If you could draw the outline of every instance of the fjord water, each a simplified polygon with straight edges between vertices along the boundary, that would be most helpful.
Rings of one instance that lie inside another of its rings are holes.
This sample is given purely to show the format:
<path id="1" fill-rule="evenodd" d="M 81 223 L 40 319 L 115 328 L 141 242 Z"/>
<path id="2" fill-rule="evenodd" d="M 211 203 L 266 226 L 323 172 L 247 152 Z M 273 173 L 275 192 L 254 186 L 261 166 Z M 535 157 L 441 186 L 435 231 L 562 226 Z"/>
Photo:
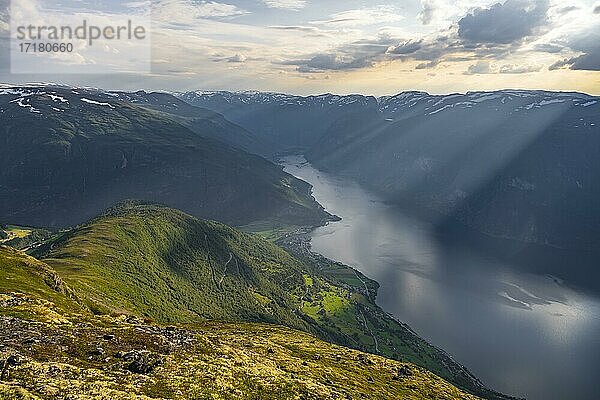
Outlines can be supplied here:
<path id="1" fill-rule="evenodd" d="M 571 289 L 559 279 L 551 276 L 525 273 L 521 269 L 472 252 L 447 245 L 434 234 L 432 223 L 412 218 L 396 207 L 384 203 L 376 196 L 350 181 L 314 169 L 303 157 L 291 156 L 283 159 L 282 163 L 287 172 L 312 184 L 314 196 L 328 211 L 341 217 L 341 221 L 315 230 L 312 235 L 312 249 L 325 256 L 352 266 L 381 284 L 377 302 L 383 309 L 409 325 L 421 336 L 447 351 L 490 387 L 501 392 L 533 400 L 596 400 L 600 398 L 599 372 L 600 360 L 600 298 Z"/>

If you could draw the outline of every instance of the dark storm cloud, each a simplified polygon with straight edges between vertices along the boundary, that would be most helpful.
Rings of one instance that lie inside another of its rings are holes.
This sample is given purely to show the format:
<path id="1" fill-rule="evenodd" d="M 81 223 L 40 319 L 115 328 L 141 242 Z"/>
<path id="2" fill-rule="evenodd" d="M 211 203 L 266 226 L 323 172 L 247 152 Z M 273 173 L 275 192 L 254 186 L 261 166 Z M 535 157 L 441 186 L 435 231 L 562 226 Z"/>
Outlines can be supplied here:
<path id="1" fill-rule="evenodd" d="M 573 70 L 581 70 L 596 71 L 600 71 L 600 46 L 597 46 L 596 48 L 585 54 L 581 56 L 575 58 L 571 60 L 572 63 L 570 68 Z"/>
<path id="2" fill-rule="evenodd" d="M 373 40 L 368 39 L 356 41 L 338 48 L 330 52 L 313 54 L 305 58 L 288 60 L 277 63 L 281 65 L 291 65 L 296 66 L 299 72 L 317 72 L 332 71 L 351 70 L 369 67 L 373 66 L 377 62 L 386 59 L 386 53 L 391 46 L 398 42 L 386 36 L 383 36 Z"/>
<path id="3" fill-rule="evenodd" d="M 577 70 L 600 71 L 600 44 L 595 46 L 587 49 L 585 54 L 565 60 L 559 61 L 551 66 L 549 69 L 552 70 L 559 69 L 568 66 L 573 70 Z"/>
<path id="4" fill-rule="evenodd" d="M 545 24 L 549 4 L 548 0 L 533 1 L 521 0 L 508 0 L 504 4 L 498 3 L 486 9 L 475 9 L 464 17 L 458 22 L 459 28 L 458 34 L 461 39 L 471 43 L 508 44 L 518 42 L 535 33 L 537 29 Z"/>
<path id="5" fill-rule="evenodd" d="M 569 40 L 568 47 L 572 50 L 583 54 L 578 56 L 561 60 L 560 60 L 549 67 L 550 70 L 554 70 L 568 67 L 573 70 L 579 70 L 600 71 L 600 34 L 595 32 L 600 32 L 600 24 L 597 24 L 593 29 L 589 30 L 594 33 L 584 34 Z"/>
<path id="6" fill-rule="evenodd" d="M 548 70 L 555 70 L 562 69 L 568 67 L 573 70 L 581 70 L 596 71 L 600 71 L 600 46 L 592 51 L 583 55 L 567 59 L 560 60 L 550 66 Z"/>
<path id="7" fill-rule="evenodd" d="M 492 67 L 490 63 L 487 61 L 478 61 L 477 63 L 470 66 L 464 74 L 466 75 L 485 74 L 490 74 L 495 73 L 495 71 Z"/>

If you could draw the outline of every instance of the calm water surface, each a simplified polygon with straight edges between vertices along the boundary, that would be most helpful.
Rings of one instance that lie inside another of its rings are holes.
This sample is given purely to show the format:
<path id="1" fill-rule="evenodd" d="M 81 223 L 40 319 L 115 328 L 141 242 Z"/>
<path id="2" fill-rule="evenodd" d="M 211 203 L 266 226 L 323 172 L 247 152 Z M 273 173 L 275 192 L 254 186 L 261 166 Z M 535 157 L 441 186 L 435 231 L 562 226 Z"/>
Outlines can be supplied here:
<path id="1" fill-rule="evenodd" d="M 381 307 L 412 327 L 415 331 L 435 345 L 444 349 L 466 366 L 487 385 L 502 392 L 535 400 L 600 400 L 600 299 L 576 292 L 566 287 L 556 278 L 519 272 L 517 268 L 446 246 L 433 236 L 431 225 L 412 219 L 397 208 L 386 204 L 356 184 L 316 170 L 300 156 L 282 159 L 286 171 L 312 184 L 315 198 L 330 212 L 342 217 L 342 221 L 316 230 L 312 237 L 313 250 L 327 257 L 351 265 L 381 284 L 377 302 Z"/>

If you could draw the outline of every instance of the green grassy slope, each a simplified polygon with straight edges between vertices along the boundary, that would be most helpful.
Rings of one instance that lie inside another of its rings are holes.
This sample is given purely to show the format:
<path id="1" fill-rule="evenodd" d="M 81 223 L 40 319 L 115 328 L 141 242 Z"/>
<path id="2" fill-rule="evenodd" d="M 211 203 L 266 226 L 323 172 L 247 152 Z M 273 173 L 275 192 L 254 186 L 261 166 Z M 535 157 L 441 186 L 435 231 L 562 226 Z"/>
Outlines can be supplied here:
<path id="1" fill-rule="evenodd" d="M 261 241 L 221 224 L 199 220 L 179 211 L 159 206 L 128 203 L 113 209 L 86 225 L 64 234 L 37 252 L 75 289 L 83 295 L 88 305 L 98 313 L 132 313 L 151 318 L 163 323 L 184 322 L 206 319 L 273 322 L 308 329 L 307 324 L 292 311 L 296 308 L 294 298 L 288 294 L 303 283 L 300 263 L 271 243 Z"/>
<path id="2" fill-rule="evenodd" d="M 74 313 L 78 312 L 89 313 L 86 308 L 79 304 L 74 291 L 68 287 L 56 272 L 46 264 L 11 247 L 0 245 L 0 308 L 4 314 L 10 309 L 12 316 L 30 317 L 34 316 L 38 318 L 43 317 L 51 320 L 63 313 L 69 312 Z M 34 301 L 35 307 L 30 304 L 25 307 L 20 306 L 26 302 L 26 297 Z"/>
<path id="3" fill-rule="evenodd" d="M 128 203 L 116 207 L 87 224 L 60 235 L 34 251 L 35 255 L 56 270 L 63 280 L 76 292 L 83 303 L 96 314 L 133 314 L 163 323 L 185 323 L 209 320 L 273 323 L 312 333 L 323 339 L 357 349 L 417 364 L 474 393 L 490 394 L 477 379 L 447 355 L 421 339 L 408 328 L 385 313 L 375 304 L 377 285 L 350 268 L 319 257 L 294 257 L 276 245 L 256 235 L 247 234 L 218 223 L 202 221 L 176 210 L 156 205 Z"/>

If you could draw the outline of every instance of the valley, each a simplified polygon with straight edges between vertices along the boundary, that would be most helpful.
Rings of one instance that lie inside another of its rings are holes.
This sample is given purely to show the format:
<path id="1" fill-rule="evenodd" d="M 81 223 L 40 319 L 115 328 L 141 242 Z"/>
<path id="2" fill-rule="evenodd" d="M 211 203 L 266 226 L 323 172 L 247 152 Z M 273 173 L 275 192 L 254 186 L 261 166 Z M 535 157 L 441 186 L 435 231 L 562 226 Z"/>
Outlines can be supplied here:
<path id="1" fill-rule="evenodd" d="M 597 254 L 600 223 L 598 204 L 598 98 L 578 93 L 509 90 L 446 95 L 406 92 L 386 97 L 322 95 L 307 97 L 257 92 L 130 92 L 36 84 L 0 87 L 0 313 L 7 346 L 0 347 L 1 393 L 16 398 L 55 398 L 68 389 L 73 395 L 126 397 L 119 385 L 137 396 L 244 398 L 254 391 L 270 398 L 377 398 L 373 393 L 412 399 L 461 398 L 511 399 L 507 394 L 537 400 L 595 400 L 594 370 L 600 356 Z M 198 369 L 192 380 L 183 378 L 185 367 Z M 366 382 L 356 377 L 363 366 L 369 371 Z M 32 384 L 35 370 L 44 379 L 41 385 Z M 291 337 L 295 347 L 283 345 Z"/>
<path id="2" fill-rule="evenodd" d="M 276 93 L 239 92 L 190 92 L 177 95 L 192 104 L 218 112 L 246 129 L 267 144 L 262 153 L 270 157 L 291 153 L 302 154 L 319 169 L 360 182 L 389 202 L 411 209 L 412 213 L 439 213 L 446 217 L 438 222 L 437 230 L 446 231 L 465 226 L 487 235 L 534 244 L 578 251 L 597 260 L 600 234 L 600 210 L 598 206 L 600 130 L 600 98 L 581 93 L 526 90 L 501 90 L 492 92 L 472 92 L 437 95 L 414 91 L 379 97 L 352 95 L 295 96 Z M 580 269 L 573 274 L 585 275 Z"/>

